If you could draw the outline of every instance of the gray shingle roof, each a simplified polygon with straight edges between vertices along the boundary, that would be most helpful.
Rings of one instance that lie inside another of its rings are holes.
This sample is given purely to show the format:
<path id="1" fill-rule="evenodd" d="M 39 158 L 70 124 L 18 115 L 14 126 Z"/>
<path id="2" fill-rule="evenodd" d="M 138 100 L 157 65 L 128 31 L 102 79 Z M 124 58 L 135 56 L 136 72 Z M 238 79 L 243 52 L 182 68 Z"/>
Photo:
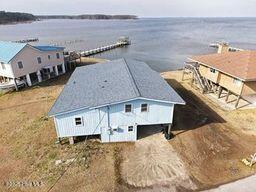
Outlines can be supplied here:
<path id="1" fill-rule="evenodd" d="M 104 63 L 91 65 L 77 68 L 74 72 L 65 86 L 62 92 L 51 109 L 49 113 L 50 116 L 84 108 L 97 108 L 97 107 L 125 101 L 138 98 L 143 98 L 173 103 L 182 104 L 186 103 L 182 99 L 167 83 L 158 73 L 154 71 L 145 63 L 133 60 L 118 59 L 116 60 Z"/>

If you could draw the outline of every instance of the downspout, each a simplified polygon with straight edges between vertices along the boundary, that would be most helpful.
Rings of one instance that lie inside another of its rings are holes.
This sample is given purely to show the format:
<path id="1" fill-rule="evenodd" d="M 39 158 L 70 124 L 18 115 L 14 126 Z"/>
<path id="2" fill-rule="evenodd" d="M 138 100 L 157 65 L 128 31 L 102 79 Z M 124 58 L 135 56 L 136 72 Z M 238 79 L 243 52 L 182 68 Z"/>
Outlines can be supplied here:
<path id="1" fill-rule="evenodd" d="M 110 116 L 109 111 L 110 107 L 108 106 L 107 107 L 108 122 L 108 126 L 110 129 Z"/>
<path id="2" fill-rule="evenodd" d="M 107 113 L 108 125 L 108 129 L 110 129 L 109 134 L 109 141 L 110 143 L 110 139 L 111 131 L 112 131 L 110 125 L 110 116 L 109 111 L 110 107 L 108 105 L 107 107 Z"/>

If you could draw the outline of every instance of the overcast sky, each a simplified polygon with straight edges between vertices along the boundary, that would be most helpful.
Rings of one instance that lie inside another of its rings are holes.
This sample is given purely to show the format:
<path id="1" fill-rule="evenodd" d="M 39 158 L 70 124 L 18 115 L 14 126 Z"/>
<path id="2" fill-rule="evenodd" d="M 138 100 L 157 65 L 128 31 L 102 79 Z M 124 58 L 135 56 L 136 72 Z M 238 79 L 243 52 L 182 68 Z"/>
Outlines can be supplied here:
<path id="1" fill-rule="evenodd" d="M 108 14 L 134 14 L 143 17 L 171 17 L 175 16 L 182 17 L 220 17 L 245 17 L 256 16 L 256 0 L 0 0 L 0 10 L 11 11 L 27 12 L 35 14 L 93 14 L 97 13 Z"/>

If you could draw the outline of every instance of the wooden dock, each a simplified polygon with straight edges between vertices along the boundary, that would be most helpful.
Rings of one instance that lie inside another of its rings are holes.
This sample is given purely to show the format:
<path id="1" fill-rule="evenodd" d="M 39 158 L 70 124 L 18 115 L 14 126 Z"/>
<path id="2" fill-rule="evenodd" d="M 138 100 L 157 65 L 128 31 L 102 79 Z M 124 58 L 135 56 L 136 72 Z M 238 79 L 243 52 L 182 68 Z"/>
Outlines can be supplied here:
<path id="1" fill-rule="evenodd" d="M 13 42 L 20 43 L 28 43 L 33 42 L 37 42 L 40 40 L 37 38 L 30 38 L 32 39 L 27 39 L 15 41 Z"/>
<path id="2" fill-rule="evenodd" d="M 88 57 L 97 54 L 114 49 L 120 47 L 122 47 L 127 46 L 131 44 L 131 42 L 128 37 L 120 37 L 117 42 L 113 44 L 108 45 L 93 49 L 84 51 L 78 51 L 68 52 L 64 54 L 65 56 L 65 61 L 69 62 L 73 62 L 82 57 Z"/>
<path id="3" fill-rule="evenodd" d="M 120 47 L 122 47 L 130 44 L 127 42 L 117 42 L 117 43 L 105 46 L 104 46 L 94 49 L 86 51 L 83 51 L 79 53 L 82 57 L 85 57 L 93 55 L 104 52 L 110 50 Z"/>
<path id="4" fill-rule="evenodd" d="M 229 47 L 228 49 L 230 52 L 243 51 L 245 50 L 243 49 L 238 48 L 229 46 L 230 45 L 228 43 L 224 42 L 218 42 L 216 43 L 212 43 L 209 45 L 210 47 L 218 49 L 220 46 L 224 44 L 224 45 L 228 45 Z"/>
<path id="5" fill-rule="evenodd" d="M 127 46 L 131 44 L 131 42 L 128 37 L 120 37 L 116 43 L 105 46 L 101 46 L 101 47 L 85 51 L 80 51 L 64 52 L 64 57 L 66 65 L 68 70 L 72 70 L 76 68 L 78 64 L 77 60 L 80 60 L 79 64 L 80 63 L 82 62 L 82 57 L 89 57 L 93 55 L 101 53 L 107 51 L 117 48 Z"/>

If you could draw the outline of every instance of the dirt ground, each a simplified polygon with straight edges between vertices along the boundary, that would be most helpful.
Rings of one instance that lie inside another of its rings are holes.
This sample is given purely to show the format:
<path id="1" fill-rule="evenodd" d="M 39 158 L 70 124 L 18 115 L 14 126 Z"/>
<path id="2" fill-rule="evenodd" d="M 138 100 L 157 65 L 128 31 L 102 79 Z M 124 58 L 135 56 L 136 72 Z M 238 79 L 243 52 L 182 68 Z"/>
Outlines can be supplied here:
<path id="1" fill-rule="evenodd" d="M 91 57 L 81 57 L 81 59 L 77 59 L 76 61 L 78 65 L 88 65 L 98 63 L 106 62 L 109 60 L 99 58 Z"/>
<path id="2" fill-rule="evenodd" d="M 56 79 L 53 79 L 38 86 L 7 94 L 0 97 L 0 144 L 0 191 L 68 191 L 118 191 L 118 183 L 119 177 L 116 164 L 119 159 L 119 150 L 125 144 L 100 144 L 97 140 L 93 139 L 86 143 L 82 140 L 71 147 L 66 140 L 62 145 L 55 143 L 56 139 L 56 135 L 53 121 L 47 117 L 47 113 L 71 74 L 67 74 L 64 76 L 60 76 Z M 31 187 L 31 182 L 41 182 L 40 186 Z M 61 160 L 64 162 L 55 166 L 57 160 Z M 73 158 L 77 159 L 73 163 L 67 162 Z"/>
<path id="3" fill-rule="evenodd" d="M 138 130 L 145 133 L 148 132 L 147 136 L 141 138 L 136 142 L 134 146 L 127 148 L 123 150 L 123 155 L 124 159 L 121 165 L 121 174 L 124 181 L 130 185 L 137 187 L 153 187 L 152 191 L 159 191 L 161 188 L 161 191 L 177 191 L 177 188 L 188 189 L 196 189 L 196 186 L 190 178 L 182 161 L 177 154 L 173 148 L 169 143 L 164 137 L 161 131 L 162 127 L 149 126 L 137 128 L 145 130 Z M 154 132 L 159 129 L 158 133 Z M 157 190 L 153 189 L 157 186 Z"/>
<path id="4" fill-rule="evenodd" d="M 224 110 L 216 103 L 198 91 L 190 87 L 189 82 L 181 82 L 181 71 L 174 72 L 167 72 L 162 74 L 164 78 L 168 81 L 185 100 L 187 104 L 184 106 L 176 107 L 175 112 L 175 124 L 173 130 L 175 137 L 170 142 L 170 143 L 186 165 L 187 170 L 189 171 L 190 175 L 196 182 L 199 189 L 208 188 L 235 180 L 255 173 L 256 168 L 250 168 L 246 167 L 241 163 L 241 159 L 249 157 L 256 152 L 256 137 L 251 134 L 256 129 L 255 125 L 256 119 L 256 109 L 240 110 L 236 110 L 232 111 L 228 110 Z"/>
<path id="5" fill-rule="evenodd" d="M 164 139 L 162 134 L 157 131 L 143 136 L 135 143 L 100 144 L 95 138 L 86 142 L 82 140 L 71 146 L 66 143 L 55 145 L 56 137 L 53 120 L 47 117 L 47 113 L 69 78 L 70 73 L 48 81 L 36 86 L 0 96 L 0 191 L 125 191 L 187 191 L 195 189 L 205 189 L 255 173 L 255 168 L 249 169 L 242 164 L 240 160 L 256 152 L 255 136 L 252 136 L 256 116 L 254 110 L 225 111 L 221 109 L 211 100 L 190 88 L 187 83 L 180 83 L 180 72 L 170 72 L 162 74 L 167 80 L 180 94 L 187 101 L 187 106 L 177 106 L 175 110 L 175 123 L 173 132 L 176 136 L 169 142 Z M 41 181 L 40 186 L 28 186 L 34 181 Z M 63 160 L 59 165 L 55 162 L 59 160 Z"/>
<path id="6" fill-rule="evenodd" d="M 56 136 L 52 119 L 48 118 L 47 114 L 50 108 L 70 76 L 71 72 L 55 79 L 50 80 L 34 87 L 24 89 L 18 92 L 14 92 L 0 96 L 0 187 L 0 191 L 49 191 L 77 191 L 116 191 L 118 176 L 116 173 L 115 158 L 115 152 L 123 144 L 117 145 L 113 144 L 107 145 L 102 145 L 98 142 L 91 140 L 86 143 L 82 141 L 72 146 L 65 143 L 63 145 L 55 144 Z M 55 165 L 56 160 L 66 161 L 59 165 Z M 72 164 L 68 161 L 74 158 L 78 158 Z M 33 182 L 40 186 L 31 186 Z"/>

